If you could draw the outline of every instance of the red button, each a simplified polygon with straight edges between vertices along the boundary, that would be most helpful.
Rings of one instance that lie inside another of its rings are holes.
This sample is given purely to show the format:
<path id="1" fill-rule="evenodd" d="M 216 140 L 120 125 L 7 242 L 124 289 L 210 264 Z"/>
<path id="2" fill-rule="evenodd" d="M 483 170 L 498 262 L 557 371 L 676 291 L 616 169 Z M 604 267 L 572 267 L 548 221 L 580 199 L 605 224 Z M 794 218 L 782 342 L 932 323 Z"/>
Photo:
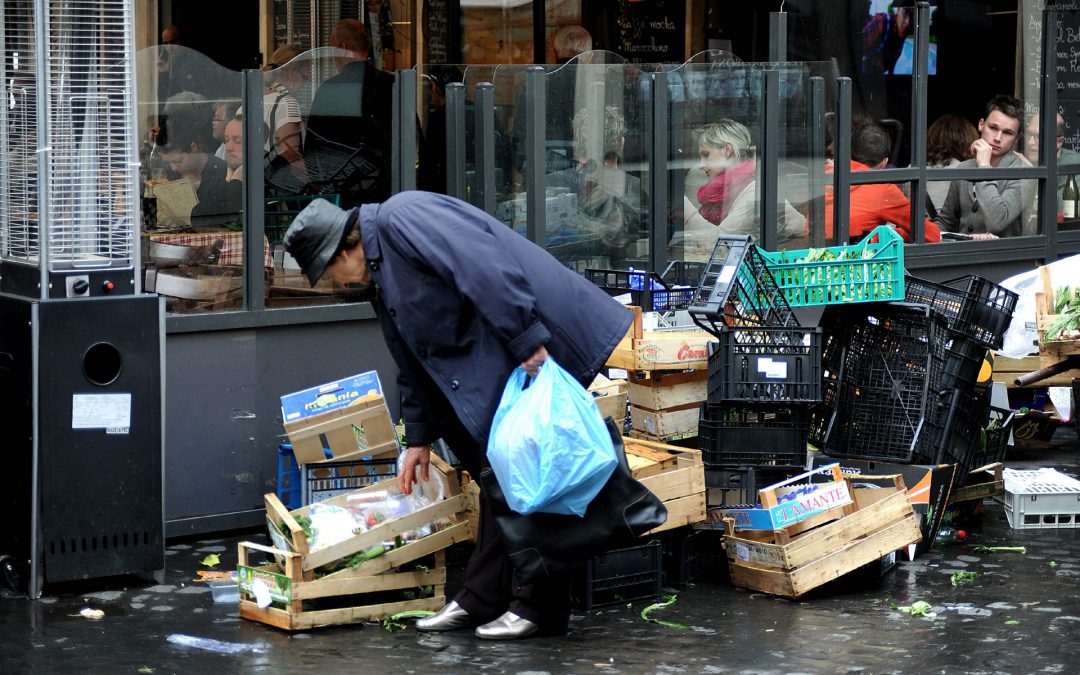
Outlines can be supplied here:
<path id="1" fill-rule="evenodd" d="M 103 282 L 102 286 L 103 292 L 108 292 L 113 291 L 115 287 L 113 282 L 107 280 Z"/>

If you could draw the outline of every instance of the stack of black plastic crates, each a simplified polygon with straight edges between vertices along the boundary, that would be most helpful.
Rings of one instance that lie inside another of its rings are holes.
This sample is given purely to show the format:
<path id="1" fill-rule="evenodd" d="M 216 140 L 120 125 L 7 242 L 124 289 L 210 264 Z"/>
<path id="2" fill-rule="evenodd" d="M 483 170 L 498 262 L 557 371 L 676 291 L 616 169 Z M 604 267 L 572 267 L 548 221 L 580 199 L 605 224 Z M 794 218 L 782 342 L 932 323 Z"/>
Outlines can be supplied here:
<path id="1" fill-rule="evenodd" d="M 939 284 L 908 276 L 905 280 L 905 302 L 828 306 L 821 323 L 824 331 L 822 404 L 815 407 L 811 422 L 811 441 L 833 457 L 927 464 L 957 463 L 955 481 L 962 482 L 970 469 L 986 456 L 980 453 L 989 412 L 989 394 L 977 381 L 987 350 L 1000 347 L 1018 296 L 977 276 L 966 277 Z"/>
<path id="2" fill-rule="evenodd" d="M 653 273 L 637 270 L 585 269 L 585 276 L 592 283 L 614 297 L 629 296 L 627 304 L 637 306 L 646 312 L 652 311 L 665 312 L 683 310 L 690 306 L 701 271 L 701 264 L 679 261 L 672 261 L 662 274 Z"/>
<path id="3" fill-rule="evenodd" d="M 821 329 L 801 327 L 750 237 L 721 236 L 717 242 L 689 310 L 696 323 L 719 338 L 709 358 L 707 402 L 702 405 L 698 432 L 711 504 L 755 502 L 757 489 L 799 472 L 805 467 L 810 405 L 821 399 Z"/>

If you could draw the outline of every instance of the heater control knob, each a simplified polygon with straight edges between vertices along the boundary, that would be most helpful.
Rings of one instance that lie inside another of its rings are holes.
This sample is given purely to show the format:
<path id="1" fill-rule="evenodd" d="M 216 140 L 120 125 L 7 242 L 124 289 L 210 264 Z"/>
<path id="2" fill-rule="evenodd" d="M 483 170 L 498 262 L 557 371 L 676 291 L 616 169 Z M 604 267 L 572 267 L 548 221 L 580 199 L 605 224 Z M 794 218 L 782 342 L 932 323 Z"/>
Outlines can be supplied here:
<path id="1" fill-rule="evenodd" d="M 85 280 L 81 279 L 72 283 L 71 287 L 73 292 L 78 295 L 86 294 L 89 288 L 89 283 Z"/>
<path id="2" fill-rule="evenodd" d="M 111 281 L 107 280 L 102 283 L 102 291 L 106 293 L 113 291 L 116 285 Z"/>

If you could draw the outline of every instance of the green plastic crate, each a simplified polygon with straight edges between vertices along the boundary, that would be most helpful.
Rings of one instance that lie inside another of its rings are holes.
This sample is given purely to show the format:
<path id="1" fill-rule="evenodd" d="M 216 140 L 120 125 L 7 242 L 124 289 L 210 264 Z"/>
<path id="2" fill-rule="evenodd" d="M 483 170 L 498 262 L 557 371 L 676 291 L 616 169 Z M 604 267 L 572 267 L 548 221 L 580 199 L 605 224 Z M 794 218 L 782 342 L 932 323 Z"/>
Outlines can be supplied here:
<path id="1" fill-rule="evenodd" d="M 847 303 L 868 302 L 903 301 L 905 297 L 904 262 L 904 243 L 902 237 L 890 226 L 878 226 L 857 244 L 819 249 L 809 249 L 772 252 L 761 251 L 768 267 L 790 306 L 808 306 Z M 841 259 L 806 261 L 811 252 L 823 252 L 824 250 Z"/>

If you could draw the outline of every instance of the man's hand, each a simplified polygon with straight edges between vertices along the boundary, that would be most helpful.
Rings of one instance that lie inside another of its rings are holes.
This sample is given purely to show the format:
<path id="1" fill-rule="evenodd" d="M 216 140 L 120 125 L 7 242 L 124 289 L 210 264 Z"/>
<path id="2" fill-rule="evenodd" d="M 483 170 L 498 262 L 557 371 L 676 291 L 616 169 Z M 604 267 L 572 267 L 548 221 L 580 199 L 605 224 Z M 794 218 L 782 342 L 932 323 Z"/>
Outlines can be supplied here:
<path id="1" fill-rule="evenodd" d="M 548 356 L 548 352 L 544 346 L 540 346 L 534 354 L 525 361 L 521 363 L 521 367 L 531 376 L 535 377 L 541 365 L 544 363 Z"/>
<path id="2" fill-rule="evenodd" d="M 418 465 L 421 469 L 421 480 L 425 482 L 429 480 L 430 446 L 412 446 L 407 449 L 401 474 L 397 477 L 400 491 L 405 495 L 411 494 L 413 483 L 417 482 L 416 469 Z"/>
<path id="3" fill-rule="evenodd" d="M 970 151 L 975 160 L 978 167 L 982 168 L 991 167 L 991 162 L 992 148 L 990 144 L 981 138 L 971 142 Z"/>

